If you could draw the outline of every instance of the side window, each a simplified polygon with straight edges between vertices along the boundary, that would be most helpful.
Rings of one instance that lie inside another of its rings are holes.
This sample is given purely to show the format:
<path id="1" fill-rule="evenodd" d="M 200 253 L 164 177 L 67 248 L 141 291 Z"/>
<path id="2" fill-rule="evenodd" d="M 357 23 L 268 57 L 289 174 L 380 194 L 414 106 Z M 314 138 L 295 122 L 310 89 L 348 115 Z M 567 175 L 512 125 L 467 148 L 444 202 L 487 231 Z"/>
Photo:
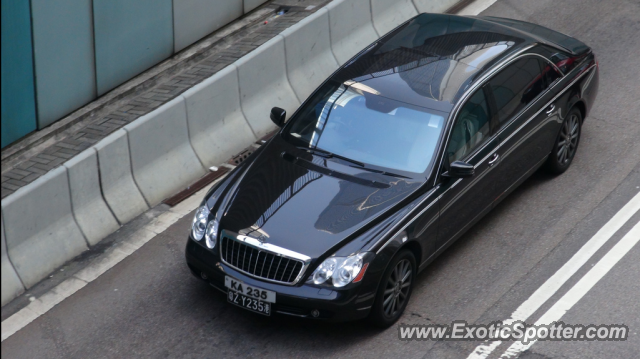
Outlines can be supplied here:
<path id="1" fill-rule="evenodd" d="M 489 81 L 489 84 L 494 96 L 497 110 L 498 122 L 501 125 L 505 123 L 518 113 L 539 95 L 545 88 L 540 66 L 539 60 L 532 56 L 518 60 L 500 72 Z"/>
<path id="2" fill-rule="evenodd" d="M 461 160 L 489 138 L 490 134 L 490 119 L 487 102 L 484 93 L 483 89 L 478 89 L 475 93 L 464 105 L 461 109 L 455 124 L 452 130 L 447 152 L 449 159 L 449 164 L 457 160 Z"/>

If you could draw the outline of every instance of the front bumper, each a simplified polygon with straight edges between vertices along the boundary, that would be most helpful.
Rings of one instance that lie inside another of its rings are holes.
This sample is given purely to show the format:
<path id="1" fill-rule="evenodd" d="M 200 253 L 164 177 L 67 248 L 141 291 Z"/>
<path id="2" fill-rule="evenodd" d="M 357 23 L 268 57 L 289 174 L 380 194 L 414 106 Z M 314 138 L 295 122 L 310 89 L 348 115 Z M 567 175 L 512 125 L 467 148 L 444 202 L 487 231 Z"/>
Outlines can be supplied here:
<path id="1" fill-rule="evenodd" d="M 228 275 L 249 285 L 276 292 L 276 302 L 272 306 L 272 313 L 331 321 L 349 321 L 361 319 L 367 317 L 372 307 L 377 287 L 378 279 L 375 271 L 367 271 L 361 283 L 352 284 L 340 289 L 301 282 L 293 286 L 282 285 L 263 281 L 246 275 L 223 263 L 219 255 L 217 245 L 213 251 L 189 238 L 186 247 L 186 261 L 192 273 L 197 277 L 204 280 L 217 289 L 225 293 L 229 290 L 224 285 L 225 276 Z M 316 318 L 311 314 L 316 309 L 319 314 Z"/>

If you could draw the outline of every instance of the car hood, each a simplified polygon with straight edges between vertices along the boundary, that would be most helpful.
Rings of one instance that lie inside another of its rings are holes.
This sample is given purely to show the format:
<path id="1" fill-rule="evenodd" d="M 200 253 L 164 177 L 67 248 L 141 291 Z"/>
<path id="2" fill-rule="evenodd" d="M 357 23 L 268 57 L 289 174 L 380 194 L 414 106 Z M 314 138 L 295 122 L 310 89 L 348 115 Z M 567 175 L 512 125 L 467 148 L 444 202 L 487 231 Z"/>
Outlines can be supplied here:
<path id="1" fill-rule="evenodd" d="M 337 248 L 344 241 L 355 235 L 357 231 L 383 217 L 392 208 L 422 185 L 419 180 L 390 177 L 357 169 L 312 155 L 289 144 L 277 134 L 253 161 L 243 166 L 244 173 L 238 174 L 232 189 L 227 193 L 221 204 L 220 228 L 225 231 L 249 236 L 308 256 L 314 259 L 319 257 L 329 250 Z M 328 165 L 335 171 L 339 171 L 339 175 L 327 175 L 284 159 L 282 153 L 294 153 L 302 162 L 315 164 L 326 170 Z M 374 186 L 362 184 L 373 180 L 385 186 Z"/>

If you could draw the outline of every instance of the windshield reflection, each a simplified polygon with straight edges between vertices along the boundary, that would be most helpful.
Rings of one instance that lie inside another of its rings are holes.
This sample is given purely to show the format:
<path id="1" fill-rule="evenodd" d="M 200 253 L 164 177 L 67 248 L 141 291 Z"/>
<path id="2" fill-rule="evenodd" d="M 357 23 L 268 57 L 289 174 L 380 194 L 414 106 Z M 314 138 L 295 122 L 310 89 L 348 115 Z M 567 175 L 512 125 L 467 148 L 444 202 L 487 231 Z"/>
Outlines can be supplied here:
<path id="1" fill-rule="evenodd" d="M 309 114 L 308 124 L 301 121 L 291 129 L 290 134 L 313 148 L 317 148 L 368 164 L 407 172 L 418 173 L 424 172 L 430 162 L 443 126 L 445 114 L 376 95 L 362 86 L 349 86 L 341 85 L 327 100 L 316 105 L 314 112 Z"/>

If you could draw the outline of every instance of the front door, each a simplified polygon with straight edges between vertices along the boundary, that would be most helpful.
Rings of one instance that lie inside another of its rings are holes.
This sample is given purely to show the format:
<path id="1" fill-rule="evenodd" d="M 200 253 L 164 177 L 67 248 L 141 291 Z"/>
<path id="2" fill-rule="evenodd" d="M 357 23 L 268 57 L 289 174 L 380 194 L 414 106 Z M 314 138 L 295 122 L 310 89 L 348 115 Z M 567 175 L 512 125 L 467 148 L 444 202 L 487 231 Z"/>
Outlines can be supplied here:
<path id="1" fill-rule="evenodd" d="M 457 161 L 462 161 L 473 165 L 475 173 L 472 177 L 460 179 L 441 177 L 443 192 L 440 201 L 440 215 L 438 237 L 436 248 L 438 252 L 443 250 L 489 210 L 496 195 L 495 186 L 495 169 L 500 165 L 499 156 L 496 151 L 500 140 L 492 134 L 491 126 L 491 112 L 488 104 L 485 87 L 475 92 L 461 108 L 450 134 L 443 163 L 448 164 Z M 448 167 L 444 165 L 443 172 Z"/>

